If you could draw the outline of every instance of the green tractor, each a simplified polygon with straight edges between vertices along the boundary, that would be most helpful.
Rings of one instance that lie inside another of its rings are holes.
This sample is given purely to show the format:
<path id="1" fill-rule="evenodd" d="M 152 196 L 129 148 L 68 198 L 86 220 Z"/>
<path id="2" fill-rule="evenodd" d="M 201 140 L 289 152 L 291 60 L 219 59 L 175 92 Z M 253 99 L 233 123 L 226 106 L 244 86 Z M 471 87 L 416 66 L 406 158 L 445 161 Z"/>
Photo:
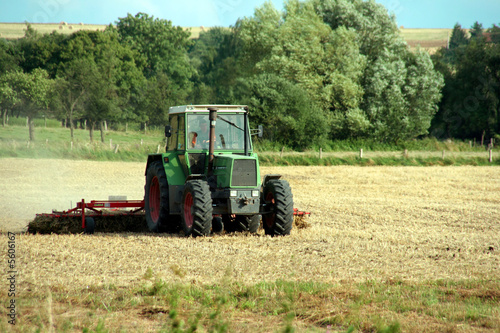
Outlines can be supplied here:
<path id="1" fill-rule="evenodd" d="M 261 184 L 258 158 L 253 149 L 248 119 L 248 107 L 241 105 L 188 105 L 169 108 L 169 125 L 164 128 L 167 140 L 166 153 L 149 155 L 146 168 L 145 203 L 145 211 L 148 228 L 152 231 L 176 232 L 182 229 L 186 236 L 207 236 L 214 232 L 229 231 L 246 231 L 256 233 L 262 220 L 265 233 L 272 236 L 290 234 L 293 222 L 293 197 L 289 184 L 278 175 L 265 175 Z"/>

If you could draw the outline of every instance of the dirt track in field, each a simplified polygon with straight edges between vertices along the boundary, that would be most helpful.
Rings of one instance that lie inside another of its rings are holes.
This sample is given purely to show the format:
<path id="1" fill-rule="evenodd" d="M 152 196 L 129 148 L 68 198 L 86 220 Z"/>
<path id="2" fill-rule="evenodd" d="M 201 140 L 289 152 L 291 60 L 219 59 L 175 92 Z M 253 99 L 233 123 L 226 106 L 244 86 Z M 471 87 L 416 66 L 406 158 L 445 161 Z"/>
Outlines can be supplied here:
<path id="1" fill-rule="evenodd" d="M 261 173 L 281 173 L 291 183 L 296 208 L 313 212 L 307 229 L 294 229 L 289 237 L 273 238 L 264 236 L 226 235 L 195 239 L 163 234 L 97 234 L 93 236 L 77 235 L 16 235 L 22 289 L 48 285 L 80 288 L 84 285 L 99 284 L 130 285 L 141 282 L 148 267 L 159 277 L 167 281 L 180 281 L 196 283 L 216 283 L 225 277 L 251 283 L 266 280 L 314 280 L 328 282 L 397 279 L 413 280 L 456 279 L 498 279 L 500 275 L 500 167 L 264 167 Z M 107 199 L 108 195 L 125 195 L 130 199 L 143 199 L 144 163 L 132 163 L 10 159 L 0 159 L 0 229 L 19 232 L 36 213 L 49 212 L 53 209 L 68 209 L 70 204 L 83 199 Z M 0 245 L 2 252 L 6 247 L 6 241 Z"/>

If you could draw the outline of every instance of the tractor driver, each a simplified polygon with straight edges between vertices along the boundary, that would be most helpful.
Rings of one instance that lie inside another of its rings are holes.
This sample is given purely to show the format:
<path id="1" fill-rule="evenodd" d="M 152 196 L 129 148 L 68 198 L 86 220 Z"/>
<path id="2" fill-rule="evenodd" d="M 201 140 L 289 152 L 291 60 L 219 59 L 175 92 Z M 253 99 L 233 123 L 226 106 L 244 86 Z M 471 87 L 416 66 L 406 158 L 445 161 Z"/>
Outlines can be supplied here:
<path id="1" fill-rule="evenodd" d="M 200 148 L 204 149 L 208 148 L 209 142 L 208 120 L 203 118 L 199 122 L 199 131 L 194 133 L 193 137 L 192 138 L 191 144 L 193 148 Z"/>

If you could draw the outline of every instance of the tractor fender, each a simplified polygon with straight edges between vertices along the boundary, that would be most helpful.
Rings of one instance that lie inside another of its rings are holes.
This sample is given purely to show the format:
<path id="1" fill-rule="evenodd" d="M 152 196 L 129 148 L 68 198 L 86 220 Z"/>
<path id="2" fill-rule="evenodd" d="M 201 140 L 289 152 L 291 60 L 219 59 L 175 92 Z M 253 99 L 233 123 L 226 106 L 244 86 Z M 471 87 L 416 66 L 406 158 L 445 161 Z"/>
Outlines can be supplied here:
<path id="1" fill-rule="evenodd" d="M 198 179 L 206 180 L 206 176 L 202 174 L 192 174 L 188 176 L 187 175 L 186 181 Z"/>
<path id="2" fill-rule="evenodd" d="M 162 162 L 162 154 L 152 154 L 148 155 L 148 158 L 145 171 L 145 176 L 147 175 L 147 171 L 150 164 L 154 162 L 158 161 Z"/>
<path id="3" fill-rule="evenodd" d="M 264 188 L 267 182 L 271 180 L 274 180 L 279 179 L 283 176 L 279 174 L 267 174 L 266 176 L 265 174 L 262 184 L 262 188 Z"/>

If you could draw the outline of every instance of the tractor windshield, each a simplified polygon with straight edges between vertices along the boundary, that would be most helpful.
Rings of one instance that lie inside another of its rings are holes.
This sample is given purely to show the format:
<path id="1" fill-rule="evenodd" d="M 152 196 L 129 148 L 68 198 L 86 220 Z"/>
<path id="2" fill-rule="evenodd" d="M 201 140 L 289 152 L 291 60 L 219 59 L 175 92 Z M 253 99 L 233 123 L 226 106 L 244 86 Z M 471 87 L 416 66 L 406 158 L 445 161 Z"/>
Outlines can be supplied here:
<path id="1" fill-rule="evenodd" d="M 240 113 L 241 114 L 218 114 L 215 129 L 215 150 L 244 150 L 244 115 Z M 206 114 L 191 114 L 187 115 L 188 123 L 187 122 L 188 144 L 188 149 L 209 149 L 209 116 L 207 112 Z"/>

